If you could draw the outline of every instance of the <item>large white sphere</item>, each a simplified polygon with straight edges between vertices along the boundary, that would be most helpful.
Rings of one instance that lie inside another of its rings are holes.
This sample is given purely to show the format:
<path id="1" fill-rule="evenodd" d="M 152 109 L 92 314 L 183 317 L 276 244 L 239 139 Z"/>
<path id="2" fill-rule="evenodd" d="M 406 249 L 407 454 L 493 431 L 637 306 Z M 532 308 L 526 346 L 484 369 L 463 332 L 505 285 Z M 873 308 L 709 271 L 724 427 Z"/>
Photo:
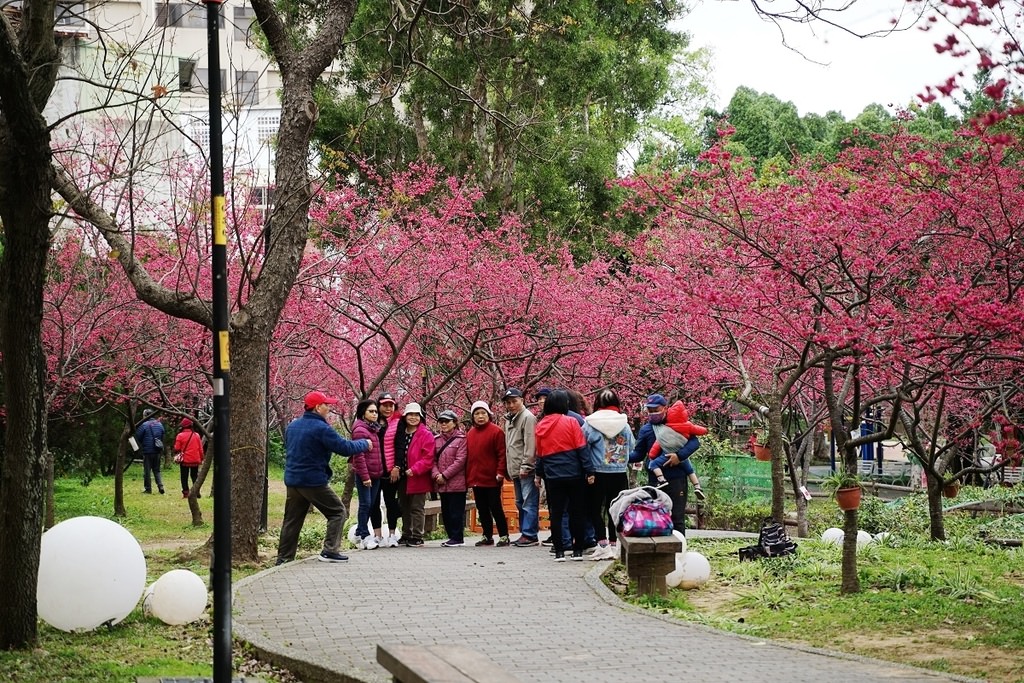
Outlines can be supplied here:
<path id="1" fill-rule="evenodd" d="M 673 530 L 672 534 L 675 538 L 681 542 L 681 549 L 679 552 L 679 556 L 684 556 L 687 551 L 687 543 L 686 538 L 684 534 L 678 530 Z M 677 567 L 681 565 L 677 562 Z"/>
<path id="2" fill-rule="evenodd" d="M 89 631 L 106 624 L 117 624 L 134 609 L 145 587 L 146 563 L 141 547 L 131 533 L 115 522 L 100 517 L 84 516 L 63 521 L 44 533 L 41 540 L 40 559 L 37 587 L 37 608 L 39 616 L 53 627 L 63 631 Z"/>
<path id="3" fill-rule="evenodd" d="M 872 543 L 874 543 L 874 539 L 871 534 L 863 530 L 859 530 L 857 533 L 857 537 L 856 544 L 858 548 L 860 548 Z"/>
<path id="4" fill-rule="evenodd" d="M 684 551 L 676 554 L 675 561 L 675 570 L 666 575 L 666 582 L 669 587 L 674 588 L 678 587 L 682 580 L 685 561 L 685 544 L 684 547 Z"/>
<path id="5" fill-rule="evenodd" d="M 827 544 L 842 545 L 845 535 L 842 529 L 832 527 L 826 530 L 822 533 L 821 540 Z"/>
<path id="6" fill-rule="evenodd" d="M 153 615 L 165 623 L 172 625 L 186 624 L 199 619 L 204 613 L 207 603 L 207 587 L 199 576 L 189 570 L 177 569 L 165 573 L 153 584 L 152 591 L 146 602 L 146 606 Z"/>
<path id="7" fill-rule="evenodd" d="M 682 575 L 679 587 L 688 590 L 701 587 L 710 578 L 711 568 L 707 559 L 701 554 L 697 552 L 691 551 L 685 554 L 682 569 Z"/>

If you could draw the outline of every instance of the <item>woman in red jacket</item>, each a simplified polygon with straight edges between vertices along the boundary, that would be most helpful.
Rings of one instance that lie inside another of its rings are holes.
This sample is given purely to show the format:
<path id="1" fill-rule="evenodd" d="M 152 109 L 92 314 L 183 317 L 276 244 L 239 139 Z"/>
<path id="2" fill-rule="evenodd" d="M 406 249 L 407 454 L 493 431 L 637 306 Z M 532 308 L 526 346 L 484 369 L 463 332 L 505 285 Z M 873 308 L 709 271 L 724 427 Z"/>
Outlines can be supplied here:
<path id="1" fill-rule="evenodd" d="M 189 477 L 193 486 L 197 480 L 199 466 L 202 462 L 204 449 L 201 436 L 192 429 L 193 421 L 187 417 L 181 419 L 181 430 L 176 437 L 173 448 L 175 454 L 174 459 L 179 465 L 183 498 L 188 498 L 190 492 Z"/>
<path id="2" fill-rule="evenodd" d="M 585 488 L 595 482 L 594 465 L 586 446 L 586 440 L 579 423 L 569 415 L 569 394 L 563 390 L 555 390 L 546 398 L 542 418 L 537 422 L 535 430 L 536 474 L 538 487 L 542 479 L 546 486 L 551 528 L 556 531 L 552 536 L 556 562 L 565 562 L 563 539 L 557 530 L 562 528 L 562 516 L 567 510 L 572 538 L 572 561 L 583 560 L 585 504 Z"/>
<path id="3" fill-rule="evenodd" d="M 406 405 L 395 435 L 395 463 L 404 463 L 403 476 L 406 478 L 404 496 L 401 502 L 403 518 L 403 542 L 409 547 L 420 547 L 424 545 L 423 541 L 425 521 L 424 509 L 427 496 L 433 489 L 433 482 L 431 472 L 434 462 L 435 442 L 433 434 L 424 423 L 422 410 L 418 403 L 412 402 Z"/>

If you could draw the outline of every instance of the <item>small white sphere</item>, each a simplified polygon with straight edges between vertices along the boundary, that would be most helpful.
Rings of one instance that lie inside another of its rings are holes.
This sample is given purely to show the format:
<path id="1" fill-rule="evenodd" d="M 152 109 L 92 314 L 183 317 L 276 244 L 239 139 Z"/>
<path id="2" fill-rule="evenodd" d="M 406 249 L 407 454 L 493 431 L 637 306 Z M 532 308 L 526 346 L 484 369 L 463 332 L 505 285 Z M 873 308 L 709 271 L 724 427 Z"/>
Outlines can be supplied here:
<path id="1" fill-rule="evenodd" d="M 863 530 L 859 530 L 857 533 L 857 538 L 856 543 L 858 548 L 874 543 L 874 539 L 871 534 Z"/>
<path id="2" fill-rule="evenodd" d="M 106 624 L 116 624 L 125 618 L 135 607 L 146 585 L 146 561 L 138 541 L 122 526 L 105 518 L 85 516 L 62 521 L 42 535 L 37 590 L 37 610 L 40 618 L 61 631 L 89 631 Z"/>
<path id="3" fill-rule="evenodd" d="M 677 553 L 675 559 L 675 570 L 666 575 L 666 582 L 669 588 L 677 588 L 683 579 L 683 570 L 685 562 L 685 549 L 684 552 Z"/>
<path id="4" fill-rule="evenodd" d="M 687 551 L 687 543 L 686 538 L 684 534 L 678 530 L 673 530 L 672 534 L 675 538 L 681 542 L 681 549 L 678 554 L 683 557 Z M 679 566 L 679 563 L 676 564 Z"/>
<path id="5" fill-rule="evenodd" d="M 148 608 L 154 616 L 169 625 L 180 625 L 195 621 L 203 615 L 207 604 L 207 587 L 199 576 L 189 570 L 177 569 L 165 573 L 152 585 L 152 592 L 147 601 Z"/>
<path id="6" fill-rule="evenodd" d="M 880 532 L 873 537 L 878 542 L 884 542 L 891 537 L 890 532 Z"/>
<path id="7" fill-rule="evenodd" d="M 824 543 L 836 545 L 842 545 L 845 535 L 842 529 L 836 528 L 833 527 L 825 530 L 822 534 L 821 539 Z"/>
<path id="8" fill-rule="evenodd" d="M 684 589 L 688 590 L 700 587 L 709 580 L 711 572 L 711 568 L 707 559 L 701 554 L 697 552 L 691 551 L 685 554 L 681 580 L 679 586 Z"/>

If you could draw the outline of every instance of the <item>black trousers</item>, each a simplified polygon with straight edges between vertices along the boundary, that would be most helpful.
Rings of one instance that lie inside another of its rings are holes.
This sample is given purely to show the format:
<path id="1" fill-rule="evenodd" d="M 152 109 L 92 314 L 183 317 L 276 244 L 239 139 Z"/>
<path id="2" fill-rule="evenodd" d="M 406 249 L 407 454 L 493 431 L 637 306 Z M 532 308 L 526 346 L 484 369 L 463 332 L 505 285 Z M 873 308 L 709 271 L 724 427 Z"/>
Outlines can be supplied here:
<path id="1" fill-rule="evenodd" d="M 561 534 L 556 531 L 562 528 L 562 520 L 563 514 L 568 513 L 573 552 L 582 552 L 585 545 L 585 508 L 586 484 L 584 479 L 580 478 L 571 479 L 545 479 L 550 519 L 550 526 L 553 531 L 552 538 L 553 546 L 557 554 L 565 551 Z"/>
<path id="2" fill-rule="evenodd" d="M 595 483 L 586 487 L 586 494 L 587 512 L 597 541 L 607 540 L 613 542 L 617 540 L 615 525 L 609 513 L 610 503 L 620 492 L 628 487 L 628 477 L 626 472 L 616 473 L 603 473 L 597 472 L 595 476 Z"/>
<path id="3" fill-rule="evenodd" d="M 508 536 L 508 526 L 501 499 L 501 487 L 483 487 L 473 486 L 473 493 L 479 518 L 485 538 L 492 538 L 495 524 L 500 537 Z"/>
<path id="4" fill-rule="evenodd" d="M 465 508 L 467 496 L 466 490 L 459 492 L 443 492 L 439 494 L 441 506 L 442 523 L 450 541 L 464 542 L 465 514 Z"/>

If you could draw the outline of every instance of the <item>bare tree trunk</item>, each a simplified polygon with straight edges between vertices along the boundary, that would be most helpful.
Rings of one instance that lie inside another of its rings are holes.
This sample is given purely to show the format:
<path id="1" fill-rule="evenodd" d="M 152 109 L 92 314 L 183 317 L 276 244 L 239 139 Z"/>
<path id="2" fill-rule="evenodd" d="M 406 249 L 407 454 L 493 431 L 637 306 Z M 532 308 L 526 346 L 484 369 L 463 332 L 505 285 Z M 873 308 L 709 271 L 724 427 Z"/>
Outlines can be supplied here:
<path id="1" fill-rule="evenodd" d="M 946 536 L 944 527 L 943 496 L 943 484 L 941 476 L 936 476 L 929 472 L 927 478 L 927 492 L 929 515 L 929 524 L 931 539 L 934 541 L 942 541 L 946 540 Z"/>
<path id="2" fill-rule="evenodd" d="M 125 464 L 129 448 L 128 439 L 132 434 L 130 426 L 130 421 L 124 427 L 119 440 L 116 457 L 114 481 L 114 516 L 117 518 L 123 518 L 127 516 L 124 502 L 124 478 Z"/>
<path id="3" fill-rule="evenodd" d="M 786 451 L 784 446 L 781 410 L 781 405 L 776 395 L 772 395 L 769 399 L 769 438 L 772 454 L 771 469 L 772 491 L 772 505 L 771 514 L 773 519 L 781 524 L 785 523 L 785 473 Z"/>
<path id="4" fill-rule="evenodd" d="M 54 495 L 55 473 L 54 458 L 52 453 L 48 448 L 45 455 L 46 465 L 46 483 L 45 504 L 44 531 L 53 527 L 55 523 L 55 513 L 54 509 L 55 505 Z"/>
<path id="5" fill-rule="evenodd" d="M 852 594 L 860 592 L 860 586 L 856 560 L 857 552 L 858 511 L 854 510 L 845 511 L 844 530 L 844 538 L 842 556 L 842 567 L 841 594 Z"/>

